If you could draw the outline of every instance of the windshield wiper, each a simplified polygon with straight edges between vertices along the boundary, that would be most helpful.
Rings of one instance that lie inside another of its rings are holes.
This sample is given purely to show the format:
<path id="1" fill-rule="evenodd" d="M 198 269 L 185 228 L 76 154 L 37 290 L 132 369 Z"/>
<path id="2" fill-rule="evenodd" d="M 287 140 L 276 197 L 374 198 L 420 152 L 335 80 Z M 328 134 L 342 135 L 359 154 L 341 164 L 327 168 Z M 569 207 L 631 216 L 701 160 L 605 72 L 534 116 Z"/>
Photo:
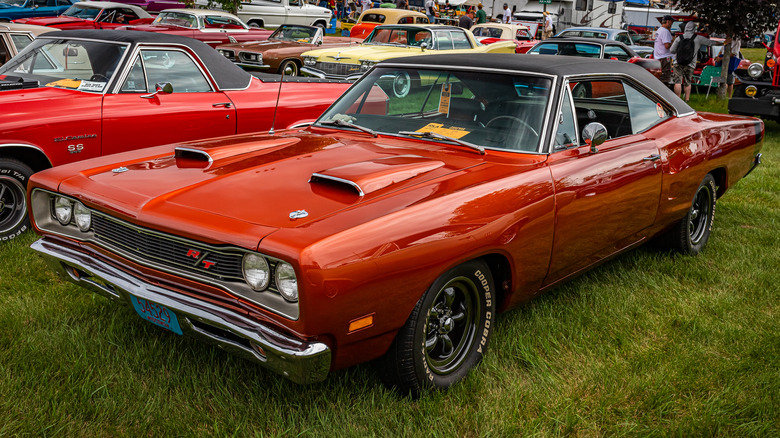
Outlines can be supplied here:
<path id="1" fill-rule="evenodd" d="M 334 119 L 317 122 L 322 125 L 331 125 L 335 126 L 348 127 L 362 131 L 368 133 L 374 137 L 378 136 L 377 132 L 371 129 L 357 125 L 349 121 L 336 118 L 338 119 Z"/>
<path id="2" fill-rule="evenodd" d="M 432 139 L 450 141 L 463 146 L 473 149 L 477 151 L 482 155 L 486 153 L 484 147 L 468 142 L 444 135 L 431 131 L 418 132 L 416 131 L 400 131 L 397 133 L 401 135 L 414 136 L 419 136 L 419 137 Z"/>

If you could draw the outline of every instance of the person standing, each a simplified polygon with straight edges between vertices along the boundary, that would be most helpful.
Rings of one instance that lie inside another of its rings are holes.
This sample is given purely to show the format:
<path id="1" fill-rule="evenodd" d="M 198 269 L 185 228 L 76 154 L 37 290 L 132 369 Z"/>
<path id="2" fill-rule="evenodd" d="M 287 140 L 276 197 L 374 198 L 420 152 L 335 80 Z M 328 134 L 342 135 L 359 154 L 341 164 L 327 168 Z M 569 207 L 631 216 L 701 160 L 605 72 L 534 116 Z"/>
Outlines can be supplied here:
<path id="1" fill-rule="evenodd" d="M 674 91 L 679 97 L 684 89 L 684 101 L 689 102 L 693 73 L 697 63 L 697 55 L 701 46 L 710 46 L 714 43 L 705 36 L 696 34 L 696 24 L 691 21 L 686 24 L 683 34 L 675 39 L 670 48 L 670 52 L 676 55 L 673 64 L 673 75 Z"/>
<path id="2" fill-rule="evenodd" d="M 473 19 L 474 15 L 472 11 L 470 9 L 469 11 L 460 17 L 458 26 L 465 29 L 470 29 L 473 25 L 474 24 Z"/>
<path id="3" fill-rule="evenodd" d="M 726 83 L 727 87 L 727 97 L 731 98 L 733 94 L 734 82 L 734 72 L 737 68 L 741 60 L 740 56 L 741 46 L 741 40 L 738 38 L 727 37 L 723 44 L 730 44 L 731 56 L 730 62 L 728 67 Z M 722 63 L 724 55 L 724 51 L 722 50 L 716 59 L 717 59 L 715 66 L 722 66 Z"/>
<path id="4" fill-rule="evenodd" d="M 426 0 L 424 4 L 425 8 L 426 14 L 428 17 L 430 23 L 434 23 L 435 21 L 435 1 L 433 0 Z"/>
<path id="5" fill-rule="evenodd" d="M 362 0 L 362 12 L 365 12 L 370 9 L 373 8 L 373 1 L 371 0 Z"/>
<path id="6" fill-rule="evenodd" d="M 477 24 L 485 23 L 487 22 L 487 18 L 486 13 L 483 9 L 483 6 L 480 2 L 477 7 L 478 9 L 476 13 L 476 16 Z"/>
<path id="7" fill-rule="evenodd" d="M 654 45 L 653 57 L 661 62 L 661 75 L 659 78 L 662 82 L 668 86 L 671 78 L 672 70 L 672 55 L 669 49 L 670 49 L 672 42 L 672 37 L 670 29 L 675 20 L 669 15 L 663 15 L 661 23 L 661 27 L 657 30 Z"/>
<path id="8" fill-rule="evenodd" d="M 544 11 L 544 31 L 543 29 L 542 39 L 545 40 L 553 36 L 553 21 L 551 16 L 548 11 Z"/>
<path id="9" fill-rule="evenodd" d="M 503 13 L 502 18 L 502 22 L 507 24 L 511 23 L 511 20 L 512 14 L 507 3 L 504 3 Z"/>

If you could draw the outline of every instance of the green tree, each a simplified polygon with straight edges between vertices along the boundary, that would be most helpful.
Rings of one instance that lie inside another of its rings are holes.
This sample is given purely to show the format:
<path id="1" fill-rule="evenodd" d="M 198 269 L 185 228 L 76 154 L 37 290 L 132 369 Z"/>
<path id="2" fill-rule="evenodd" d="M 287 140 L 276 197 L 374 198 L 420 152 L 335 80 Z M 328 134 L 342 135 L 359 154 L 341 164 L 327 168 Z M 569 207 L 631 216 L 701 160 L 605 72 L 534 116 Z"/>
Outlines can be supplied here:
<path id="1" fill-rule="evenodd" d="M 694 11 L 700 21 L 707 24 L 711 33 L 724 34 L 727 38 L 740 38 L 746 36 L 762 35 L 767 30 L 776 28 L 780 17 L 779 4 L 778 0 L 677 0 L 676 7 L 684 11 Z M 721 68 L 721 74 L 722 82 L 718 89 L 718 99 L 726 98 L 725 80 L 727 73 L 727 68 Z M 724 57 L 722 65 L 728 66 L 732 55 L 729 43 L 724 46 Z"/>

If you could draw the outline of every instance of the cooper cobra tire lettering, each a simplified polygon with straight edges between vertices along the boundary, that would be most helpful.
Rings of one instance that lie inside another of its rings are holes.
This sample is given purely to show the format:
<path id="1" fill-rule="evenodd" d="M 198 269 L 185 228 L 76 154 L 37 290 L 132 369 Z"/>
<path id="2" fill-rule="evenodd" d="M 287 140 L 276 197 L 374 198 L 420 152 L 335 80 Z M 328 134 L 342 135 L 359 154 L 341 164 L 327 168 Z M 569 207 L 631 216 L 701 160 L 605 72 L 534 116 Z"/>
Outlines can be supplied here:
<path id="1" fill-rule="evenodd" d="M 30 224 L 26 206 L 26 184 L 33 172 L 31 168 L 24 163 L 16 159 L 0 157 L 0 241 L 5 241 L 13 239 L 19 236 L 30 228 Z"/>
<path id="2" fill-rule="evenodd" d="M 480 362 L 489 342 L 495 310 L 492 293 L 494 280 L 487 266 L 482 260 L 472 260 L 450 270 L 440 276 L 419 300 L 382 361 L 377 363 L 379 374 L 385 384 L 417 398 L 424 389 L 445 389 L 466 376 L 470 370 Z"/>

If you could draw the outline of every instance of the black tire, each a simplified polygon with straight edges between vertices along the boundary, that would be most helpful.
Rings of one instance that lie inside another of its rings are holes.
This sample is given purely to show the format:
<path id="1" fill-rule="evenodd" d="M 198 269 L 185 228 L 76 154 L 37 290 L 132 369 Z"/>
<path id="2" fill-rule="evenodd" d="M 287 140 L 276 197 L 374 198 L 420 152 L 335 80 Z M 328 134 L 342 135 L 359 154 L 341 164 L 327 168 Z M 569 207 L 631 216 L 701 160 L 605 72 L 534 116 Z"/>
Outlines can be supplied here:
<path id="1" fill-rule="evenodd" d="M 284 60 L 280 65 L 278 71 L 279 75 L 284 73 L 284 76 L 300 76 L 300 71 L 299 66 L 297 62 L 293 60 Z"/>
<path id="2" fill-rule="evenodd" d="M 399 98 L 402 98 L 407 96 L 412 88 L 419 87 L 420 79 L 419 74 L 415 72 L 399 71 L 393 80 L 392 90 L 394 95 Z"/>
<path id="3" fill-rule="evenodd" d="M 405 324 L 398 333 L 389 350 L 379 363 L 378 373 L 385 385 L 417 398 L 424 389 L 446 389 L 466 376 L 481 360 L 485 352 L 492 332 L 495 315 L 495 296 L 493 280 L 487 265 L 481 261 L 474 260 L 454 268 L 439 277 L 419 300 Z"/>
<path id="4" fill-rule="evenodd" d="M 248 27 L 253 28 L 262 28 L 264 27 L 264 23 L 263 22 L 259 22 L 255 20 L 248 22 L 247 25 Z"/>
<path id="5" fill-rule="evenodd" d="M 25 195 L 27 183 L 33 172 L 31 168 L 18 160 L 7 158 L 0 158 L 0 241 L 5 241 L 17 237 L 30 228 L 30 222 L 27 212 Z"/>
<path id="6" fill-rule="evenodd" d="M 327 24 L 323 22 L 320 21 L 315 23 L 314 26 L 319 27 L 321 30 L 322 28 L 323 34 L 327 29 Z"/>
<path id="7" fill-rule="evenodd" d="M 713 175 L 707 174 L 699 186 L 690 207 L 685 217 L 669 232 L 667 241 L 674 250 L 687 255 L 697 255 L 704 249 L 709 238 L 714 220 L 717 194 L 717 187 Z"/>

